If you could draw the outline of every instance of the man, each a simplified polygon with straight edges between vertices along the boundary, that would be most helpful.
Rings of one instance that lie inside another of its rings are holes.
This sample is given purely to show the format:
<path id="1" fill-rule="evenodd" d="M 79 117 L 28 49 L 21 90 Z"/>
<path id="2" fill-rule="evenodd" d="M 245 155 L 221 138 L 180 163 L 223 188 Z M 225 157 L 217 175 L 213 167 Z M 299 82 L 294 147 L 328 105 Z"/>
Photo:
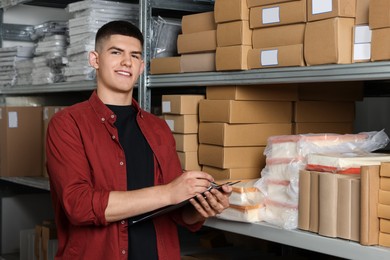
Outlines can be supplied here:
<path id="1" fill-rule="evenodd" d="M 58 232 L 58 248 L 56 259 L 180 259 L 180 249 L 176 226 L 180 224 L 194 231 L 200 228 L 206 218 L 216 215 L 229 206 L 228 198 L 232 188 L 224 185 L 221 190 L 213 189 L 207 191 L 213 179 L 208 173 L 197 171 L 182 172 L 176 152 L 174 139 L 166 123 L 155 116 L 140 109 L 137 103 L 132 97 L 134 86 L 144 69 L 144 62 L 142 58 L 143 36 L 137 27 L 125 21 L 114 21 L 106 24 L 96 33 L 95 50 L 89 54 L 89 63 L 96 69 L 97 87 L 88 100 L 69 107 L 57 113 L 50 122 L 47 132 L 47 164 Z M 140 218 L 144 214 L 163 207 L 176 204 L 190 198 L 191 204 L 169 213 L 132 225 L 132 221 Z"/>

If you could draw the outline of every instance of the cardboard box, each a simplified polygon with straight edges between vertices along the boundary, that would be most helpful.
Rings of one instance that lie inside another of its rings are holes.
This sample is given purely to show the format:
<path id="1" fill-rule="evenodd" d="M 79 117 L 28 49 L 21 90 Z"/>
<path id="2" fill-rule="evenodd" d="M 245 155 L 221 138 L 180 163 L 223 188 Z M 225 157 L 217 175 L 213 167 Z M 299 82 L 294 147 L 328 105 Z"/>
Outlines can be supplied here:
<path id="1" fill-rule="evenodd" d="M 372 30 L 371 54 L 371 61 L 375 61 L 388 60 L 390 59 L 390 27 L 386 28 L 384 28 Z"/>
<path id="2" fill-rule="evenodd" d="M 261 169 L 259 168 L 233 168 L 223 169 L 214 167 L 206 166 L 202 166 L 202 171 L 206 172 L 213 176 L 214 180 L 239 179 L 249 179 L 260 178 L 261 176 Z"/>
<path id="3" fill-rule="evenodd" d="M 275 67 L 303 66 L 305 65 L 303 54 L 303 44 L 296 44 L 298 45 L 281 46 L 268 48 L 258 49 L 253 49 L 249 50 L 248 55 L 248 69 L 253 69 Z"/>
<path id="4" fill-rule="evenodd" d="M 314 123 L 306 122 L 302 122 L 298 123 L 294 123 L 293 125 L 293 129 L 292 133 L 296 135 L 298 134 L 319 133 L 325 133 L 346 134 L 352 134 L 354 129 L 354 122 L 318 122 Z"/>
<path id="5" fill-rule="evenodd" d="M 185 34 L 178 34 L 177 44 L 178 52 L 180 54 L 190 53 L 209 52 L 215 51 L 217 46 L 216 43 L 216 30 L 205 31 Z"/>
<path id="6" fill-rule="evenodd" d="M 304 23 L 307 21 L 306 6 L 306 0 L 301 0 L 297 1 L 293 1 L 272 5 L 262 6 L 250 8 L 250 28 L 254 29 L 255 28 L 284 25 L 287 24 Z"/>
<path id="7" fill-rule="evenodd" d="M 201 166 L 199 165 L 198 152 L 196 151 L 192 151 L 182 152 L 178 151 L 177 153 L 181 164 L 182 169 L 186 171 L 195 170 L 201 170 Z"/>
<path id="8" fill-rule="evenodd" d="M 310 224 L 310 171 L 300 170 L 299 173 L 299 181 L 298 212 L 298 228 L 304 230 L 309 230 Z"/>
<path id="9" fill-rule="evenodd" d="M 299 84 L 298 91 L 298 96 L 299 100 L 314 101 L 359 101 L 363 100 L 364 83 L 360 81 L 354 82 L 320 82 Z"/>
<path id="10" fill-rule="evenodd" d="M 276 135 L 287 135 L 291 134 L 291 124 L 287 123 L 283 124 L 236 124 L 218 123 L 209 122 L 205 123 L 200 123 L 199 128 L 199 143 L 210 144 L 225 146 L 263 146 L 267 145 L 267 140 L 269 136 Z"/>
<path id="11" fill-rule="evenodd" d="M 355 24 L 358 25 L 364 25 L 369 23 L 369 8 L 370 0 L 356 0 L 356 11 Z"/>
<path id="12" fill-rule="evenodd" d="M 176 150 L 182 152 L 198 151 L 199 142 L 198 141 L 198 134 L 173 134 L 176 144 Z"/>
<path id="13" fill-rule="evenodd" d="M 390 220 L 386 219 L 380 219 L 380 232 L 385 233 L 389 233 L 390 235 Z"/>
<path id="14" fill-rule="evenodd" d="M 42 107 L 19 107 L 5 106 L 0 108 L 0 176 L 42 176 L 43 174 L 42 164 L 43 158 L 43 140 Z"/>
<path id="15" fill-rule="evenodd" d="M 297 100 L 297 90 L 298 84 L 281 84 L 259 85 L 238 85 L 216 86 L 208 86 L 206 89 L 206 95 L 207 99 L 212 100 L 253 100 L 276 101 L 293 101 Z"/>
<path id="16" fill-rule="evenodd" d="M 329 174 L 322 172 L 310 171 L 310 214 L 309 227 L 309 231 L 316 233 L 318 232 L 319 228 L 319 202 L 320 204 L 319 195 L 319 176 L 325 174 Z"/>
<path id="17" fill-rule="evenodd" d="M 247 1 L 245 0 L 215 0 L 214 7 L 215 22 L 218 23 L 234 21 L 249 20 L 249 9 L 247 5 Z"/>
<path id="18" fill-rule="evenodd" d="M 279 26 L 262 28 L 253 30 L 252 41 L 253 49 L 259 49 L 263 48 L 283 46 L 299 44 L 303 44 L 304 40 L 305 24 L 301 23 L 299 24 L 285 25 Z"/>
<path id="19" fill-rule="evenodd" d="M 165 74 L 176 73 L 180 73 L 182 72 L 181 65 L 181 57 L 179 56 L 177 57 L 167 57 L 155 58 L 151 59 L 150 64 L 150 73 L 153 74 Z"/>
<path id="20" fill-rule="evenodd" d="M 379 189 L 379 194 L 378 201 L 380 204 L 389 205 L 390 205 L 390 191 L 380 190 Z"/>
<path id="21" fill-rule="evenodd" d="M 245 101 L 223 100 L 210 100 L 206 99 L 201 101 L 199 107 L 199 117 L 201 122 L 214 122 L 237 123 L 291 123 L 292 109 L 292 103 L 285 101 Z"/>
<path id="22" fill-rule="evenodd" d="M 217 47 L 216 54 L 216 70 L 218 71 L 241 70 L 247 70 L 248 68 L 247 60 L 248 52 L 251 48 L 251 46 L 243 45 L 236 45 L 238 46 Z"/>
<path id="23" fill-rule="evenodd" d="M 378 217 L 381 218 L 386 219 L 390 219 L 390 205 L 383 204 L 379 203 L 379 197 L 378 200 Z M 378 194 L 379 196 L 379 193 Z"/>
<path id="24" fill-rule="evenodd" d="M 381 190 L 390 191 L 390 178 L 388 177 L 380 177 L 380 188 Z"/>
<path id="25" fill-rule="evenodd" d="M 249 21 L 234 21 L 232 22 L 219 23 L 217 27 L 217 46 L 220 47 L 239 45 L 245 45 L 252 46 L 252 31 L 249 27 Z"/>
<path id="26" fill-rule="evenodd" d="M 313 21 L 320 20 L 337 17 L 349 17 L 353 18 L 356 17 L 356 0 L 307 0 L 308 16 L 308 21 Z"/>
<path id="27" fill-rule="evenodd" d="M 263 168 L 265 165 L 265 157 L 263 154 L 265 146 L 239 147 L 225 147 L 213 145 L 200 144 L 199 149 L 199 162 L 201 165 L 205 165 L 224 169 L 233 168 Z"/>
<path id="28" fill-rule="evenodd" d="M 333 18 L 329 19 L 311 22 L 307 22 L 305 30 L 304 51 L 305 62 L 308 66 L 312 65 L 327 64 L 349 64 L 352 60 L 352 46 L 354 19 L 352 18 Z"/>
<path id="29" fill-rule="evenodd" d="M 273 4 L 287 2 L 294 1 L 298 1 L 296 0 L 247 0 L 247 3 L 249 8 L 257 6 L 263 6 Z"/>
<path id="30" fill-rule="evenodd" d="M 353 122 L 355 118 L 355 106 L 354 102 L 341 102 L 311 101 L 298 101 L 294 103 L 294 122 Z"/>
<path id="31" fill-rule="evenodd" d="M 209 72 L 216 71 L 215 56 L 215 52 L 206 52 L 206 53 L 184 54 L 181 55 L 181 72 Z"/>
<path id="32" fill-rule="evenodd" d="M 388 162 L 382 162 L 381 165 L 380 172 L 380 176 L 383 177 L 390 177 L 390 163 Z"/>
<path id="33" fill-rule="evenodd" d="M 379 232 L 379 239 L 378 243 L 380 246 L 389 247 L 390 247 L 390 234 Z"/>
<path id="34" fill-rule="evenodd" d="M 186 114 L 188 115 L 192 114 L 193 115 L 197 115 L 198 113 L 199 104 L 200 100 L 205 99 L 204 95 L 162 95 L 162 113 L 169 114 L 177 114 L 182 115 Z"/>
<path id="35" fill-rule="evenodd" d="M 354 39 L 353 52 L 353 62 L 366 62 L 371 60 L 371 38 L 372 32 L 369 27 L 368 25 L 361 25 L 359 26 L 355 26 L 354 28 L 353 35 Z"/>
<path id="36" fill-rule="evenodd" d="M 377 29 L 381 28 L 390 27 L 390 2 L 387 0 L 371 0 L 369 4 L 369 25 L 371 29 Z"/>
<path id="37" fill-rule="evenodd" d="M 198 115 L 174 115 L 166 114 L 165 116 L 164 114 L 164 119 L 170 128 L 173 133 L 189 134 L 193 134 L 198 133 L 198 124 L 199 126 L 198 119 Z"/>
<path id="38" fill-rule="evenodd" d="M 211 12 L 206 12 L 187 15 L 184 15 L 181 22 L 182 32 L 184 34 L 199 32 L 211 30 L 216 30 L 217 25 L 215 22 L 214 15 L 214 11 L 209 11 Z"/>

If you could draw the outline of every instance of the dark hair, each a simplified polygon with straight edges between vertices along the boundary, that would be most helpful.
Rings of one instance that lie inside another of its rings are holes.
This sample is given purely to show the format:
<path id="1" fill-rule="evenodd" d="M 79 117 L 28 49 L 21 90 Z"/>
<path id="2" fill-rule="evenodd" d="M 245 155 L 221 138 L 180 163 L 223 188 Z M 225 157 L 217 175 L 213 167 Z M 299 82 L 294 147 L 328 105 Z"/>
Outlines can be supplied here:
<path id="1" fill-rule="evenodd" d="M 126 36 L 133 37 L 139 40 L 141 44 L 142 47 L 144 43 L 144 40 L 143 35 L 141 32 L 138 27 L 131 23 L 126 21 L 118 20 L 117 21 L 113 21 L 109 22 L 104 25 L 97 31 L 95 39 L 95 48 L 97 48 L 100 42 L 104 39 L 106 39 L 113 35 L 117 34 Z"/>

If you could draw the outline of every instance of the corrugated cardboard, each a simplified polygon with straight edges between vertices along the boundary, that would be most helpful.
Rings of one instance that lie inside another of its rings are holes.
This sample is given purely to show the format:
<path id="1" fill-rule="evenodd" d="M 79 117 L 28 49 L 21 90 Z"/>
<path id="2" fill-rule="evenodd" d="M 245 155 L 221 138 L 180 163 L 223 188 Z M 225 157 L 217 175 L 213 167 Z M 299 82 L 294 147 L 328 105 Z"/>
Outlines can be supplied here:
<path id="1" fill-rule="evenodd" d="M 150 73 L 153 74 L 165 74 L 176 73 L 180 73 L 182 72 L 181 65 L 181 57 L 177 56 L 179 57 L 164 57 L 151 59 L 150 64 Z"/>
<path id="2" fill-rule="evenodd" d="M 199 32 L 211 30 L 216 30 L 217 25 L 215 22 L 214 16 L 214 12 L 210 10 L 210 12 L 199 13 L 187 15 L 183 15 L 181 23 L 182 27 L 182 32 L 183 34 Z"/>
<path id="3" fill-rule="evenodd" d="M 206 89 L 206 95 L 207 99 L 214 100 L 253 100 L 276 101 L 293 101 L 297 100 L 297 95 L 298 93 L 297 88 L 298 84 L 282 84 L 260 85 L 238 85 L 216 86 L 208 86 Z"/>
<path id="4" fill-rule="evenodd" d="M 310 171 L 300 170 L 299 173 L 299 187 L 298 208 L 298 228 L 304 230 L 309 230 L 310 226 L 310 185 Z"/>
<path id="5" fill-rule="evenodd" d="M 303 44 L 296 44 L 298 45 L 280 46 L 276 47 L 259 49 L 255 49 L 249 50 L 248 55 L 248 68 L 251 69 L 275 67 L 304 66 L 305 64 L 303 54 Z"/>
<path id="6" fill-rule="evenodd" d="M 390 27 L 386 28 L 376 29 L 372 30 L 371 55 L 371 61 L 375 61 L 388 60 L 390 59 Z"/>
<path id="7" fill-rule="evenodd" d="M 42 136 L 43 122 L 42 107 L 15 107 L 8 106 L 0 108 L 0 176 L 42 176 L 43 172 L 42 165 L 43 155 L 43 134 Z"/>
<path id="8" fill-rule="evenodd" d="M 245 20 L 249 20 L 249 9 L 247 5 L 247 1 L 245 0 L 215 0 L 214 7 L 214 11 L 215 19 L 216 23 L 228 22 L 232 21 Z"/>
<path id="9" fill-rule="evenodd" d="M 213 145 L 200 144 L 199 149 L 199 164 L 204 165 L 211 166 L 224 169 L 233 168 L 263 168 L 265 165 L 265 157 L 263 154 L 265 146 L 239 147 L 225 147 Z"/>
<path id="10" fill-rule="evenodd" d="M 378 245 L 379 222 L 378 213 L 377 211 L 379 187 L 379 176 L 380 166 L 361 166 L 361 208 L 360 241 L 361 245 Z"/>
<path id="11" fill-rule="evenodd" d="M 337 209 L 338 189 L 337 187 L 339 174 L 326 173 L 319 175 L 319 223 L 318 234 L 329 237 L 337 237 Z"/>
<path id="12" fill-rule="evenodd" d="M 371 29 L 376 29 L 381 28 L 390 27 L 390 2 L 387 0 L 371 0 L 369 4 L 369 25 Z"/>
<path id="13" fill-rule="evenodd" d="M 216 71 L 215 56 L 215 52 L 206 52 L 206 53 L 184 54 L 181 55 L 181 65 L 180 63 L 181 68 L 181 72 L 209 72 Z"/>
<path id="14" fill-rule="evenodd" d="M 352 60 L 352 46 L 354 19 L 352 18 L 331 18 L 324 20 L 316 21 L 307 23 L 305 30 L 304 53 L 305 60 L 307 65 L 332 64 L 334 63 L 339 64 L 349 64 Z"/>
<path id="15" fill-rule="evenodd" d="M 198 135 L 196 134 L 173 134 L 176 144 L 176 150 L 182 152 L 198 151 L 198 145 L 199 147 L 198 140 Z"/>
<path id="16" fill-rule="evenodd" d="M 194 115 L 195 113 L 197 116 L 198 112 L 199 104 L 200 100 L 205 99 L 204 95 L 162 95 L 162 113 L 169 114 L 190 114 Z"/>
<path id="17" fill-rule="evenodd" d="M 379 193 L 378 201 L 380 204 L 389 205 L 390 205 L 390 191 L 381 190 L 380 188 Z"/>
<path id="18" fill-rule="evenodd" d="M 276 135 L 287 135 L 291 134 L 291 124 L 287 123 L 283 124 L 231 124 L 224 123 L 204 122 L 199 124 L 199 143 L 210 144 L 225 146 L 263 146 L 267 145 L 267 140 L 269 136 Z"/>
<path id="19" fill-rule="evenodd" d="M 356 0 L 356 11 L 355 24 L 358 25 L 364 25 L 369 23 L 369 8 L 370 0 Z"/>
<path id="20" fill-rule="evenodd" d="M 291 102 L 279 101 L 245 101 L 223 100 L 211 100 L 205 99 L 200 101 L 199 108 L 199 117 L 201 122 L 214 122 L 237 123 L 291 123 L 292 110 L 292 106 Z"/>
<path id="21" fill-rule="evenodd" d="M 390 178 L 388 177 L 380 177 L 380 188 L 381 190 L 390 191 Z"/>
<path id="22" fill-rule="evenodd" d="M 380 172 L 380 176 L 383 177 L 390 177 L 390 163 L 388 162 L 382 162 L 381 165 Z"/>
<path id="23" fill-rule="evenodd" d="M 202 171 L 209 173 L 216 180 L 237 179 L 247 179 L 260 178 L 261 176 L 261 169 L 259 168 L 233 168 L 223 169 L 214 167 L 206 166 L 202 166 Z"/>
<path id="24" fill-rule="evenodd" d="M 252 46 L 252 31 L 249 27 L 249 21 L 234 21 L 232 22 L 219 23 L 217 27 L 217 46 L 220 47 L 239 45 L 245 45 Z"/>
<path id="25" fill-rule="evenodd" d="M 389 233 L 390 235 L 390 220 L 386 219 L 380 219 L 380 232 L 385 233 Z"/>
<path id="26" fill-rule="evenodd" d="M 309 227 L 309 231 L 316 233 L 318 233 L 319 227 L 319 176 L 325 174 L 329 174 L 322 172 L 310 171 L 310 214 Z"/>
<path id="27" fill-rule="evenodd" d="M 356 15 L 356 0 L 307 0 L 308 16 L 308 21 L 312 21 L 321 20 L 329 18 L 340 17 L 349 17 L 354 18 Z"/>
<path id="28" fill-rule="evenodd" d="M 379 218 L 388 219 L 390 220 L 390 205 L 383 204 L 379 203 L 379 197 L 378 200 L 378 216 Z"/>
<path id="29" fill-rule="evenodd" d="M 380 246 L 389 247 L 390 247 L 390 234 L 386 233 L 379 232 L 379 240 L 378 242 Z"/>
<path id="30" fill-rule="evenodd" d="M 294 1 L 298 1 L 296 0 L 247 0 L 248 7 L 262 6 L 267 5 L 279 3 Z"/>
<path id="31" fill-rule="evenodd" d="M 259 49 L 263 48 L 283 46 L 299 44 L 303 44 L 304 42 L 305 23 L 298 24 L 286 25 L 272 27 L 262 28 L 253 30 L 252 41 L 253 49 Z"/>
<path id="32" fill-rule="evenodd" d="M 247 70 L 248 68 L 247 60 L 248 52 L 251 48 L 251 46 L 243 45 L 236 45 L 238 46 L 217 47 L 216 52 L 216 71 L 243 70 Z"/>
<path id="33" fill-rule="evenodd" d="M 353 122 L 355 118 L 355 106 L 354 102 L 343 102 L 311 101 L 298 101 L 294 103 L 294 122 Z"/>
<path id="34" fill-rule="evenodd" d="M 166 114 L 165 113 L 164 118 L 167 124 L 170 128 L 173 133 L 191 134 L 198 133 L 198 115 L 174 115 Z"/>
<path id="35" fill-rule="evenodd" d="M 298 1 L 294 1 L 288 2 L 272 5 L 262 6 L 250 8 L 250 28 L 254 29 L 255 28 L 284 25 L 286 24 L 303 23 L 307 21 L 306 6 L 306 0 L 300 0 Z"/>
<path id="36" fill-rule="evenodd" d="M 190 53 L 209 52 L 215 51 L 217 46 L 216 41 L 216 30 L 205 31 L 185 34 L 178 34 L 177 44 L 178 52 L 180 54 Z"/>
<path id="37" fill-rule="evenodd" d="M 352 134 L 354 129 L 354 122 L 323 122 L 309 123 L 301 122 L 299 123 L 294 123 L 293 126 L 293 134 L 298 134 L 319 133 L 326 133 L 347 134 Z"/>
<path id="38" fill-rule="evenodd" d="M 201 170 L 201 166 L 199 165 L 198 156 L 198 152 L 194 151 L 182 152 L 178 151 L 177 153 L 181 164 L 182 169 L 186 171 L 195 170 Z"/>
<path id="39" fill-rule="evenodd" d="M 299 100 L 314 101 L 359 101 L 363 100 L 363 96 L 364 84 L 362 81 L 358 81 L 354 82 L 320 82 L 299 84 L 298 91 L 298 96 Z"/>

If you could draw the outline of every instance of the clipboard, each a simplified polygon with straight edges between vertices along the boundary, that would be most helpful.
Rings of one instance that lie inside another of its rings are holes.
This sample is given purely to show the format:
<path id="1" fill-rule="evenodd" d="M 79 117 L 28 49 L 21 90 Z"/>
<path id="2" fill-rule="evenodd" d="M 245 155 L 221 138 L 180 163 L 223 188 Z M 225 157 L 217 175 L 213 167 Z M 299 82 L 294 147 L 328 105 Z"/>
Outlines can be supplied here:
<path id="1" fill-rule="evenodd" d="M 196 196 L 194 196 L 177 204 L 166 206 L 150 212 L 146 215 L 138 219 L 131 221 L 129 221 L 129 225 L 133 225 L 139 222 L 143 221 L 159 216 L 177 209 L 182 207 L 188 204 L 191 204 L 190 201 L 192 198 L 196 198 Z M 236 181 L 232 182 L 228 182 L 221 184 L 212 183 L 212 185 L 205 191 L 209 191 L 212 189 L 221 189 L 223 185 L 227 185 L 231 186 L 240 182 L 241 181 Z"/>

